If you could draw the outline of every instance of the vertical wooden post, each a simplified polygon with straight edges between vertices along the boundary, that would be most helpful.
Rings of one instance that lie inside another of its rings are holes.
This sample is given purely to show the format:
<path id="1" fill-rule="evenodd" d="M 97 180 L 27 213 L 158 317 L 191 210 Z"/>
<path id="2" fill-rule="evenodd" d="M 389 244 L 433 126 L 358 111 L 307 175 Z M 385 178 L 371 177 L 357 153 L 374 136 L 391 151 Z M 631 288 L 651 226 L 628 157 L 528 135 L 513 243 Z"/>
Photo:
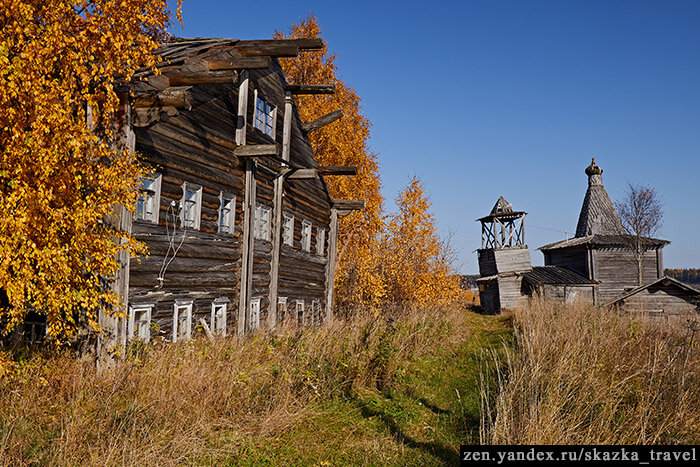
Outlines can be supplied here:
<path id="1" fill-rule="evenodd" d="M 243 206 L 244 216 L 241 264 L 240 285 L 237 334 L 239 338 L 244 336 L 246 328 L 246 316 L 250 299 L 249 293 L 252 280 L 252 263 L 254 251 L 253 229 L 255 218 L 255 201 L 256 191 L 255 168 L 253 160 L 246 159 L 245 172 L 244 202 Z M 249 88 L 249 77 L 247 71 L 242 71 L 240 78 L 238 109 L 236 133 L 236 146 L 246 145 L 247 112 Z"/>
<path id="2" fill-rule="evenodd" d="M 274 208 L 273 235 L 273 244 L 271 264 L 269 296 L 268 323 L 269 328 L 275 328 L 277 321 L 277 309 L 279 278 L 281 239 L 284 178 L 282 174 L 279 174 L 274 181 L 273 210 Z M 282 156 L 283 160 L 288 161 L 290 157 L 291 127 L 292 119 L 292 97 L 289 91 L 285 94 L 285 108 L 283 126 L 283 135 Z"/>
<path id="3" fill-rule="evenodd" d="M 664 276 L 665 272 L 663 266 L 663 255 L 662 248 L 658 247 L 657 247 L 656 251 L 657 269 L 657 278 L 660 278 Z"/>
<path id="4" fill-rule="evenodd" d="M 333 208 L 331 210 L 331 218 L 329 230 L 328 249 L 328 257 L 326 267 L 326 321 L 331 322 L 333 318 L 334 296 L 334 284 L 336 268 L 337 246 L 338 222 L 338 213 L 337 209 Z"/>
<path id="5" fill-rule="evenodd" d="M 249 86 L 249 77 L 247 71 L 243 71 L 240 76 L 239 95 L 236 132 L 236 144 L 240 146 L 246 144 L 247 111 Z"/>

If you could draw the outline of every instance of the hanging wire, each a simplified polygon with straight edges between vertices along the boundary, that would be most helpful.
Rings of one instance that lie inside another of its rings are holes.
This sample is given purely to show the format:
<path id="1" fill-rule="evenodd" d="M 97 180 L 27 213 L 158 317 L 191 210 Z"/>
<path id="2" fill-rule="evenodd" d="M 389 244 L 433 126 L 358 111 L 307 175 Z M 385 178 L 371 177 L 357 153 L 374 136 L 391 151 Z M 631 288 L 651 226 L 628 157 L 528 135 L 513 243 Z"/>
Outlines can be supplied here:
<path id="1" fill-rule="evenodd" d="M 182 234 L 179 243 L 175 247 L 175 243 L 177 235 L 177 224 L 180 219 L 180 213 L 182 206 L 173 200 L 169 205 L 166 214 L 166 220 L 165 224 L 166 228 L 166 235 L 168 239 L 168 249 L 164 257 L 162 265 L 157 280 L 159 282 L 155 289 L 159 289 L 163 288 L 165 272 L 175 258 L 181 247 L 184 242 L 186 231 L 187 230 L 183 222 L 182 225 Z M 169 226 L 169 216 L 172 216 L 172 234 L 169 227 Z M 172 250 L 172 257 L 169 257 Z"/>

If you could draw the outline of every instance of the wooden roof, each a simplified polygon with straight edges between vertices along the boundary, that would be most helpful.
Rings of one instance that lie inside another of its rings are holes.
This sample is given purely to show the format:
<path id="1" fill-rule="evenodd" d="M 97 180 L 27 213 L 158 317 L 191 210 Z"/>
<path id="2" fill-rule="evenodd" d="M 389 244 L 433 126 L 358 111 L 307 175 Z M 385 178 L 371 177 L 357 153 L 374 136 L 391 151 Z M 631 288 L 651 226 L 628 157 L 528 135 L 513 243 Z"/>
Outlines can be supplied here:
<path id="1" fill-rule="evenodd" d="M 583 276 L 567 268 L 558 266 L 534 266 L 532 270 L 523 274 L 523 279 L 532 285 L 546 284 L 557 285 L 594 285 L 598 283 Z"/>
<path id="2" fill-rule="evenodd" d="M 600 235 L 596 234 L 583 237 L 577 237 L 570 239 L 556 242 L 542 246 L 537 250 L 544 251 L 573 247 L 592 246 L 629 246 L 633 237 L 627 234 L 609 235 Z M 648 248 L 655 248 L 662 247 L 670 243 L 670 241 L 660 239 L 643 237 L 642 240 Z"/>
<path id="3" fill-rule="evenodd" d="M 513 211 L 512 206 L 503 196 L 499 196 L 499 198 L 492 209 L 489 215 L 488 215 L 476 220 L 483 222 L 488 222 L 492 221 L 497 218 L 502 219 L 508 220 L 512 219 L 516 219 L 523 216 L 527 214 L 526 212 L 518 211 Z"/>
<path id="4" fill-rule="evenodd" d="M 625 300 L 627 298 L 653 286 L 660 284 L 667 285 L 671 285 L 695 295 L 700 300 L 700 291 L 674 278 L 668 276 L 664 276 L 652 282 L 635 288 L 623 294 L 612 301 L 605 304 L 604 306 L 608 306 L 613 305 Z"/>
<path id="5" fill-rule="evenodd" d="M 587 167 L 585 172 L 588 176 L 588 187 L 579 216 L 576 233 L 575 237 L 585 237 L 591 235 L 617 235 L 625 233 L 619 216 L 613 204 L 602 183 L 602 174 L 603 170 L 597 165 L 593 159 L 591 165 Z"/>

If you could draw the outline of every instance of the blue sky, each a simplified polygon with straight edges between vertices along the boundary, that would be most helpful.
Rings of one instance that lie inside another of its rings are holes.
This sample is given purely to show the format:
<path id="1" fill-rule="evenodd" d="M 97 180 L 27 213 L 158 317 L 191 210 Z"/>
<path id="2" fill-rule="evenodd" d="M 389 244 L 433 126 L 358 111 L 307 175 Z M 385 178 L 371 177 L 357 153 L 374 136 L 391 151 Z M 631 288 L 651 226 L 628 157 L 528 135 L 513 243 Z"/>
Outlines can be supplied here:
<path id="1" fill-rule="evenodd" d="M 238 2 L 206 0 L 183 2 L 184 30 L 173 28 L 174 35 L 264 39 L 313 12 L 318 18 L 331 52 L 336 54 L 340 75 L 362 97 L 364 114 L 372 121 L 371 147 L 378 155 L 387 210 L 393 210 L 393 200 L 412 174 L 420 177 L 429 193 L 440 232 L 451 237 L 464 273 L 477 273 L 475 249 L 480 246 L 480 227 L 474 220 L 487 213 L 501 194 L 517 209 L 527 211 L 526 234 L 534 264 L 542 264 L 542 255 L 535 248 L 573 234 L 587 184 L 584 170 L 593 155 L 602 169 L 605 186 L 613 200 L 622 198 L 627 182 L 654 186 L 663 199 L 665 216 L 660 236 L 673 242 L 664 251 L 665 267 L 700 267 L 700 220 L 697 189 L 700 168 L 700 1 L 656 1 L 478 0 L 458 2 L 341 2 L 294 1 Z"/>

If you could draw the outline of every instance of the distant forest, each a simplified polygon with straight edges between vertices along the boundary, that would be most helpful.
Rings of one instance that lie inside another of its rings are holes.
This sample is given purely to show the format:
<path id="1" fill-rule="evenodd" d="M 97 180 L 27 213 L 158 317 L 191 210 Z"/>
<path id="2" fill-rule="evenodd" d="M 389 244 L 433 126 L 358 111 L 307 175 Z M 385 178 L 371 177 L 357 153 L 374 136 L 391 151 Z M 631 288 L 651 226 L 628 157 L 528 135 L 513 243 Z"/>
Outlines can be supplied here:
<path id="1" fill-rule="evenodd" d="M 666 269 L 665 274 L 687 284 L 700 284 L 700 269 Z"/>

